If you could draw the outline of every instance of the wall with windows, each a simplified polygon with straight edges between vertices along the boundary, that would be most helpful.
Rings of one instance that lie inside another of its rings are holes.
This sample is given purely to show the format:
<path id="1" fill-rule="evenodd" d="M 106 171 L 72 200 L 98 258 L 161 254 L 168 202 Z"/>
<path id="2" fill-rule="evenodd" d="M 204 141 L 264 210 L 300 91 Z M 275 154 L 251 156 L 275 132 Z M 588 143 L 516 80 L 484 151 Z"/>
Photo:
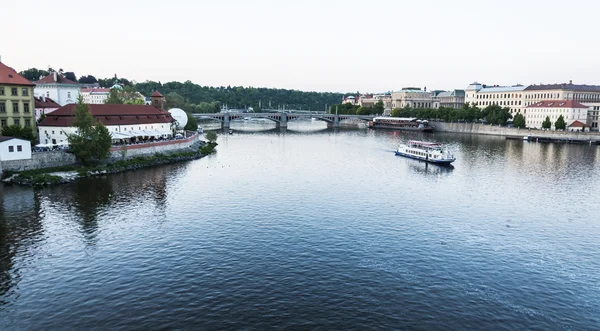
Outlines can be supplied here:
<path id="1" fill-rule="evenodd" d="M 53 100 L 57 103 L 62 106 L 73 103 L 76 103 L 80 93 L 80 88 L 78 85 L 60 84 L 52 83 L 54 84 L 40 84 L 35 86 L 35 90 L 34 92 L 36 97 L 44 96 Z"/>
<path id="2" fill-rule="evenodd" d="M 39 144 L 60 144 L 67 141 L 68 135 L 77 133 L 77 128 L 71 126 L 67 127 L 47 126 L 40 126 L 38 129 Z M 155 130 L 161 132 L 159 134 L 172 135 L 171 125 L 168 123 L 152 123 L 150 124 L 139 124 L 117 125 L 112 125 L 106 126 L 109 132 L 121 132 L 125 133 L 133 131 Z"/>
<path id="3" fill-rule="evenodd" d="M 0 127 L 15 125 L 18 125 L 24 127 L 29 127 L 33 130 L 35 126 L 35 105 L 33 97 L 33 88 L 30 86 L 0 85 Z"/>
<path id="4" fill-rule="evenodd" d="M 588 116 L 588 109 L 582 108 L 559 108 L 560 103 L 557 102 L 555 107 L 535 107 L 535 105 L 530 106 L 527 108 L 526 125 L 530 128 L 542 128 L 542 124 L 548 116 L 552 123 L 552 129 L 555 129 L 555 121 L 562 115 L 566 123 L 567 127 L 575 121 L 579 121 L 585 124 Z"/>
<path id="5" fill-rule="evenodd" d="M 14 138 L 1 142 L 0 143 L 0 161 L 5 161 L 22 160 L 31 159 L 31 142 L 26 140 Z"/>

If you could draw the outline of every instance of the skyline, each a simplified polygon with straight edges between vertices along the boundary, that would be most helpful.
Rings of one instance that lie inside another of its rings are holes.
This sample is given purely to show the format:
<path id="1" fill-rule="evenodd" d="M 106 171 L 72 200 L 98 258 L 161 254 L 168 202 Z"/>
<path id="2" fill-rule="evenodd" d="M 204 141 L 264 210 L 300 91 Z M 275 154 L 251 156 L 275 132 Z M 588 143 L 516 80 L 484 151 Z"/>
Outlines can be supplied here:
<path id="1" fill-rule="evenodd" d="M 175 0 L 168 2 L 134 0 L 126 3 L 109 0 L 102 6 L 84 6 L 74 0 L 62 0 L 53 2 L 37 1 L 3 3 L 3 11 L 12 12 L 0 24 L 2 30 L 18 27 L 17 33 L 5 33 L 0 51 L 3 62 L 19 71 L 34 67 L 45 70 L 49 66 L 75 72 L 77 76 L 91 74 L 98 78 L 117 76 L 138 81 L 191 81 L 199 85 L 218 86 L 250 86 L 325 92 L 383 92 L 411 86 L 429 89 L 463 89 L 475 81 L 488 85 L 541 84 L 564 83 L 571 80 L 576 84 L 599 84 L 600 69 L 598 65 L 599 49 L 595 44 L 594 13 L 600 9 L 600 4 L 590 1 L 576 0 L 569 2 L 570 8 L 586 8 L 575 15 L 564 15 L 564 3 L 556 1 L 505 1 L 497 3 L 464 0 L 448 3 L 440 0 L 423 3 L 380 0 L 371 2 L 333 0 L 320 2 L 313 0 L 289 4 L 268 0 L 260 0 L 248 3 L 237 0 L 215 2 Z"/>

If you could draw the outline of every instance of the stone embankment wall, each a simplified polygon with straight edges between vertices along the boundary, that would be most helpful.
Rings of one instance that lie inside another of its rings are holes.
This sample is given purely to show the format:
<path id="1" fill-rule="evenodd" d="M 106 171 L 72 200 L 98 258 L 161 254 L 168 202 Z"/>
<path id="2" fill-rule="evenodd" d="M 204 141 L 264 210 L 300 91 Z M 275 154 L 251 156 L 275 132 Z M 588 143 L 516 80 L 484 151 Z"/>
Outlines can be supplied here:
<path id="1" fill-rule="evenodd" d="M 566 139 L 589 140 L 596 141 L 600 140 L 600 132 L 572 132 L 564 131 L 534 130 L 502 127 L 491 125 L 486 125 L 478 123 L 457 123 L 431 122 L 437 132 L 450 132 L 474 134 L 479 134 L 503 136 L 524 136 L 531 135 L 537 137 L 560 139 Z"/>
<path id="2" fill-rule="evenodd" d="M 50 152 L 45 152 L 33 153 L 31 159 L 24 160 L 6 161 L 0 162 L 0 174 L 4 171 L 22 171 L 36 169 L 56 167 L 76 164 L 76 159 L 73 154 L 60 151 L 54 151 Z M 196 134 L 191 137 L 184 139 L 152 143 L 147 144 L 131 145 L 127 146 L 126 159 L 141 156 L 153 155 L 157 153 L 161 153 L 166 154 L 190 150 L 195 147 L 200 141 L 200 136 Z M 115 160 L 122 159 L 121 147 L 111 147 L 109 160 Z"/>

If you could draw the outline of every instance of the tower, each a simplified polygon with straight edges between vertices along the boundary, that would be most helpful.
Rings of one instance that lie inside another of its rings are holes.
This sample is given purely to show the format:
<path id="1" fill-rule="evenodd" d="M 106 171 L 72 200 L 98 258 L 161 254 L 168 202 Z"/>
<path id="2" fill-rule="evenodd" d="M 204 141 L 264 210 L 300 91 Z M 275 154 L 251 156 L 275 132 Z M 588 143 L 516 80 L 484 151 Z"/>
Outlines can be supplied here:
<path id="1" fill-rule="evenodd" d="M 157 90 L 151 95 L 151 102 L 152 106 L 161 110 L 165 110 L 164 107 L 165 103 L 165 99 L 163 95 Z"/>

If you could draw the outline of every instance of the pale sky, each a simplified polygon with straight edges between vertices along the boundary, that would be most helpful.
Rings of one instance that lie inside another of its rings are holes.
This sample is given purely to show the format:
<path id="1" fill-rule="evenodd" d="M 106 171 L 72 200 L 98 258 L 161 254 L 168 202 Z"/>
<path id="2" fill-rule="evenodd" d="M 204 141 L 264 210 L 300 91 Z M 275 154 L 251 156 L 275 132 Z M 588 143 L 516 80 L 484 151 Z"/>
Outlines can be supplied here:
<path id="1" fill-rule="evenodd" d="M 427 1 L 375 0 L 366 1 L 310 0 L 295 1 L 271 0 L 197 0 L 122 0 L 118 1 L 32 0 L 2 1 L 0 5 L 0 54 L 3 62 L 19 71 L 32 67 L 45 69 L 49 66 L 75 72 L 77 76 L 92 74 L 99 78 L 115 75 L 138 81 L 190 81 L 203 85 L 218 86 L 222 85 L 285 88 L 312 91 L 354 92 L 380 92 L 412 86 L 434 89 L 463 89 L 473 81 L 501 85 L 569 82 L 584 84 L 600 84 L 600 26 L 598 22 L 600 1 L 510 0 L 431 0 Z"/>

